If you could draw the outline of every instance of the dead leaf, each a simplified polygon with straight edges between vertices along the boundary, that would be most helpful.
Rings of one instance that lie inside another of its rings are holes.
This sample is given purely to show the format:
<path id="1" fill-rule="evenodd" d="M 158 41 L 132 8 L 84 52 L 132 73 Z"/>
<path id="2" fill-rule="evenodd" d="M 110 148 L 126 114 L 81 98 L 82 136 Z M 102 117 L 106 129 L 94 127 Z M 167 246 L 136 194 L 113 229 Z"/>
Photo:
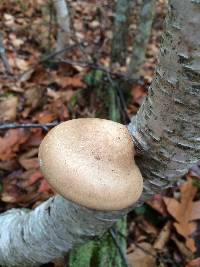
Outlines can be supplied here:
<path id="1" fill-rule="evenodd" d="M 25 60 L 21 58 L 17 58 L 16 57 L 15 62 L 18 68 L 22 71 L 26 71 L 28 69 L 29 65 L 29 63 Z"/>
<path id="2" fill-rule="evenodd" d="M 49 191 L 53 192 L 52 191 L 52 190 L 50 186 L 47 181 L 48 180 L 43 179 L 42 178 L 41 183 L 38 190 L 39 193 L 43 193 Z"/>
<path id="3" fill-rule="evenodd" d="M 186 258 L 190 260 L 193 258 L 193 253 L 186 247 L 184 243 L 180 241 L 174 236 L 173 235 L 171 239 L 175 242 L 175 243 L 178 249 L 182 255 Z"/>
<path id="4" fill-rule="evenodd" d="M 134 103 L 136 103 L 140 105 L 141 105 L 144 100 L 145 96 L 146 98 L 147 93 L 143 85 L 137 84 L 138 85 L 134 85 L 131 91 L 131 95 Z"/>
<path id="5" fill-rule="evenodd" d="M 153 245 L 154 249 L 161 251 L 164 248 L 170 237 L 171 223 L 172 222 L 167 222 L 163 228 L 162 229 Z"/>
<path id="6" fill-rule="evenodd" d="M 0 161 L 0 170 L 10 171 L 10 172 L 15 170 L 16 168 L 17 170 L 18 165 L 17 160 L 13 159 L 13 160 L 4 161 Z"/>
<path id="7" fill-rule="evenodd" d="M 36 157 L 38 153 L 38 149 L 36 148 L 34 148 L 28 151 L 28 152 L 21 155 L 20 156 L 18 160 L 20 164 L 23 168 L 27 170 L 32 169 L 38 169 L 39 167 L 39 165 L 38 158 Z"/>
<path id="8" fill-rule="evenodd" d="M 37 171 L 31 175 L 28 180 L 27 185 L 28 186 L 30 186 L 37 182 L 39 180 L 43 178 L 43 176 L 41 172 L 39 171 Z"/>
<path id="9" fill-rule="evenodd" d="M 193 184 L 192 179 L 188 179 L 188 182 L 181 186 L 181 196 L 180 201 L 177 201 L 176 199 L 164 197 L 164 201 L 167 207 L 168 212 L 174 217 L 177 222 L 173 223 L 178 233 L 183 236 L 186 240 L 186 246 L 193 252 L 197 251 L 196 250 L 195 243 L 191 235 L 196 229 L 196 223 L 192 222 L 194 220 L 200 219 L 200 210 L 198 210 L 199 206 L 199 202 L 193 202 L 193 200 L 196 194 L 197 190 L 197 188 L 193 186 Z"/>
<path id="10" fill-rule="evenodd" d="M 198 259 L 195 259 L 189 262 L 186 266 L 187 267 L 200 267 L 200 258 L 196 258 Z"/>
<path id="11" fill-rule="evenodd" d="M 147 243 L 143 242 L 145 243 L 140 243 L 132 253 L 128 254 L 128 260 L 131 266 L 136 267 L 155 267 L 156 265 L 156 254 L 154 248 L 150 245 L 152 244 Z"/>
<path id="12" fill-rule="evenodd" d="M 56 119 L 56 118 L 55 114 L 53 114 L 47 111 L 42 111 L 44 112 L 39 113 L 37 117 L 37 121 L 42 124 L 50 123 L 51 122 Z"/>
<path id="13" fill-rule="evenodd" d="M 148 201 L 146 203 L 152 208 L 157 211 L 164 216 L 168 215 L 167 214 L 166 206 L 163 199 L 162 195 L 158 194 L 157 194 Z"/>
<path id="14" fill-rule="evenodd" d="M 4 97 L 0 99 L 0 121 L 14 121 L 16 120 L 17 112 L 18 101 L 18 97 L 14 96 L 7 96 L 9 97 Z"/>
<path id="15" fill-rule="evenodd" d="M 85 88 L 85 85 L 83 81 L 82 82 L 82 77 L 78 76 L 70 77 L 60 77 L 56 76 L 55 81 L 63 88 L 67 87 L 80 88 Z"/>
<path id="16" fill-rule="evenodd" d="M 29 136 L 29 132 L 22 129 L 12 129 L 8 131 L 7 131 L 4 137 L 0 137 L 0 160 L 9 160 L 14 158 L 19 149 L 20 145 L 26 142 Z"/>
<path id="17" fill-rule="evenodd" d="M 25 101 L 26 99 L 25 103 L 26 105 L 31 107 L 32 110 L 37 108 L 41 103 L 42 98 L 44 90 L 40 88 L 36 87 L 32 87 L 34 88 L 29 88 L 29 89 L 25 91 Z"/>

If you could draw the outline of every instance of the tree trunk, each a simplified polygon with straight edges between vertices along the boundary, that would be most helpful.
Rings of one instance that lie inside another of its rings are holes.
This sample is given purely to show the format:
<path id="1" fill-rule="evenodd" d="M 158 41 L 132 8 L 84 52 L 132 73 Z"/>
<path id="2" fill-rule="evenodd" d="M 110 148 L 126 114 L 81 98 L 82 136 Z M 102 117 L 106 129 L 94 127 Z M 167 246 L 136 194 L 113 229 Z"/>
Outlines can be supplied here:
<path id="1" fill-rule="evenodd" d="M 149 39 L 151 32 L 152 24 L 155 12 L 155 0 L 143 0 L 141 6 L 139 25 L 137 31 L 136 38 L 135 36 L 132 52 L 131 58 L 128 69 L 128 73 L 130 78 L 134 80 L 138 80 L 140 76 L 140 70 L 145 59 L 146 50 Z"/>
<path id="2" fill-rule="evenodd" d="M 66 200 L 60 196 L 57 196 L 50 199 L 39 206 L 33 211 L 22 209 L 13 209 L 0 215 L 0 265 L 5 266 L 37 266 L 49 262 L 54 259 L 65 255 L 68 250 L 75 246 L 82 244 L 91 240 L 98 236 L 100 236 L 120 218 L 124 216 L 129 210 L 125 210 L 112 212 L 105 212 L 97 211 L 85 208 Z"/>
<path id="3" fill-rule="evenodd" d="M 57 37 L 56 52 L 60 51 L 66 47 L 68 44 L 69 46 L 70 32 L 70 20 L 69 11 L 65 0 L 53 0 L 55 11 L 56 9 L 57 25 L 58 23 Z"/>
<path id="4" fill-rule="evenodd" d="M 134 142 L 143 153 L 137 161 L 145 179 L 143 199 L 149 198 L 151 196 L 170 186 L 175 181 L 186 173 L 191 166 L 200 158 L 200 117 L 199 113 L 200 109 L 200 2 L 196 0 L 171 0 L 169 3 L 169 13 L 166 22 L 166 28 L 158 59 L 158 64 L 155 77 L 150 87 L 148 96 L 138 113 L 129 126 L 129 129 L 132 134 Z"/>
<path id="5" fill-rule="evenodd" d="M 126 61 L 127 43 L 128 35 L 128 24 L 130 8 L 132 8 L 132 3 L 135 1 L 131 0 L 117 0 L 116 9 L 115 19 L 114 23 L 113 36 L 111 54 L 111 59 L 112 63 L 119 63 L 123 65 L 125 65 Z"/>
<path id="6" fill-rule="evenodd" d="M 137 160 L 145 179 L 143 199 L 162 190 L 171 185 L 173 181 L 187 172 L 188 168 L 200 158 L 200 140 L 199 136 L 200 124 L 200 118 L 199 113 L 200 105 L 200 0 L 170 0 L 169 5 L 169 13 L 166 24 L 166 30 L 161 48 L 155 77 L 149 91 L 149 95 L 129 127 L 138 150 L 144 151 Z M 125 215 L 127 211 L 113 212 L 109 213 L 95 211 L 81 207 L 58 196 L 50 199 L 31 212 L 24 210 L 14 210 L 4 213 L 0 216 L 0 264 L 12 266 L 31 266 L 47 262 L 62 255 L 72 247 L 92 239 L 96 236 L 100 236 L 117 220 Z"/>

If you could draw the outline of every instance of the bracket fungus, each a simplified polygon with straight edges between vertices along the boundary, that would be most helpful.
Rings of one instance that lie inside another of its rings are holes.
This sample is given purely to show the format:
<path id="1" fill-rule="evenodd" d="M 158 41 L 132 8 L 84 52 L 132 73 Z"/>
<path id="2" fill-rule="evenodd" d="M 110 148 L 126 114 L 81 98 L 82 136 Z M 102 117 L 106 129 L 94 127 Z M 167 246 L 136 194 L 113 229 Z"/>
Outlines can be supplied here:
<path id="1" fill-rule="evenodd" d="M 121 210 L 131 207 L 139 198 L 142 192 L 143 182 L 141 174 L 134 161 L 134 144 L 126 126 L 112 121 L 94 118 L 83 118 L 81 119 L 76 119 L 61 123 L 50 131 L 41 143 L 39 151 L 39 157 L 41 169 L 45 177 L 54 189 L 65 198 L 75 203 L 88 208 L 96 210 L 109 211 Z"/>

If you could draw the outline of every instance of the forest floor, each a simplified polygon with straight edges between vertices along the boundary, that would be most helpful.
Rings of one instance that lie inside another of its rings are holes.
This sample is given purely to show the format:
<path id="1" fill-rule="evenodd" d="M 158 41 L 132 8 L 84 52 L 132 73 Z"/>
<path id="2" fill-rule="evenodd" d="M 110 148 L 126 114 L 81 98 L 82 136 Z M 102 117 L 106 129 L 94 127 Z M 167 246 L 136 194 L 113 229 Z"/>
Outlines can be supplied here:
<path id="1" fill-rule="evenodd" d="M 2 61 L 0 61 L 0 211 L 3 212 L 9 209 L 19 207 L 34 208 L 54 194 L 53 191 L 44 179 L 40 171 L 37 156 L 38 148 L 48 129 L 44 125 L 80 117 L 93 117 L 100 116 L 101 105 L 100 101 L 91 101 L 88 106 L 81 92 L 94 89 L 89 80 L 92 70 L 103 69 L 104 72 L 110 73 L 113 80 L 120 75 L 125 75 L 126 68 L 116 65 L 109 69 L 114 4 L 107 0 L 97 1 L 80 1 L 70 0 L 70 13 L 73 24 L 70 44 L 62 58 L 66 62 L 60 62 L 60 58 L 55 53 L 56 23 L 51 1 L 36 0 L 32 1 L 13 0 L 7 1 L 2 0 L 0 7 L 0 22 L 3 45 L 5 49 L 10 70 L 6 71 Z M 127 254 L 130 262 L 134 267 L 175 266 L 196 267 L 200 266 L 200 227 L 197 222 L 200 218 L 200 165 L 196 164 L 178 183 L 176 187 L 156 196 L 140 207 L 136 208 L 128 217 L 128 243 Z M 157 6 L 152 32 L 146 55 L 146 60 L 141 72 L 141 79 L 132 86 L 126 112 L 129 117 L 133 116 L 137 111 L 148 91 L 148 87 L 152 80 L 156 63 L 156 59 L 161 39 L 166 9 L 165 1 L 159 0 Z M 133 14 L 129 34 L 129 53 L 131 53 L 132 44 L 136 33 L 137 15 L 137 9 Z M 42 124 L 40 128 L 33 127 L 14 129 L 14 123 Z M 47 266 L 64 267 L 61 263 L 55 262 Z"/>

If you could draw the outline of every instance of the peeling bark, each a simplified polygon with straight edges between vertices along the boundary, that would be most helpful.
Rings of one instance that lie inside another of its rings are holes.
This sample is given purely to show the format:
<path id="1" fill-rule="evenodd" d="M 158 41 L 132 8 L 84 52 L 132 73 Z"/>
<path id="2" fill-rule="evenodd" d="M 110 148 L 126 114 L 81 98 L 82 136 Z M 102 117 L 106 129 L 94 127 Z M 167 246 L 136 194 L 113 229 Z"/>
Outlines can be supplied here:
<path id="1" fill-rule="evenodd" d="M 73 247 L 94 239 L 95 237 L 100 236 L 119 219 L 125 215 L 129 210 L 110 212 L 105 212 L 97 211 L 85 208 L 66 200 L 60 196 L 56 196 L 45 202 L 32 211 L 21 209 L 13 209 L 0 215 L 0 265 L 7 266 L 37 266 L 49 262 L 54 259 L 65 255 L 67 251 Z"/>
<path id="2" fill-rule="evenodd" d="M 158 64 L 155 77 L 149 89 L 149 95 L 140 109 L 138 113 L 129 126 L 129 129 L 132 134 L 135 143 L 143 153 L 138 159 L 137 162 L 145 179 L 143 200 L 156 193 L 160 193 L 163 189 L 168 187 L 181 176 L 185 174 L 192 165 L 200 159 L 200 57 L 200 3 L 193 0 L 171 0 L 169 3 L 169 10 L 166 22 L 166 28 L 158 59 Z"/>
<path id="3" fill-rule="evenodd" d="M 70 20 L 69 11 L 65 0 L 53 0 L 53 2 L 56 12 L 57 22 L 58 26 L 57 39 L 56 50 L 57 52 L 62 50 L 63 49 L 69 44 L 70 34 Z"/>

